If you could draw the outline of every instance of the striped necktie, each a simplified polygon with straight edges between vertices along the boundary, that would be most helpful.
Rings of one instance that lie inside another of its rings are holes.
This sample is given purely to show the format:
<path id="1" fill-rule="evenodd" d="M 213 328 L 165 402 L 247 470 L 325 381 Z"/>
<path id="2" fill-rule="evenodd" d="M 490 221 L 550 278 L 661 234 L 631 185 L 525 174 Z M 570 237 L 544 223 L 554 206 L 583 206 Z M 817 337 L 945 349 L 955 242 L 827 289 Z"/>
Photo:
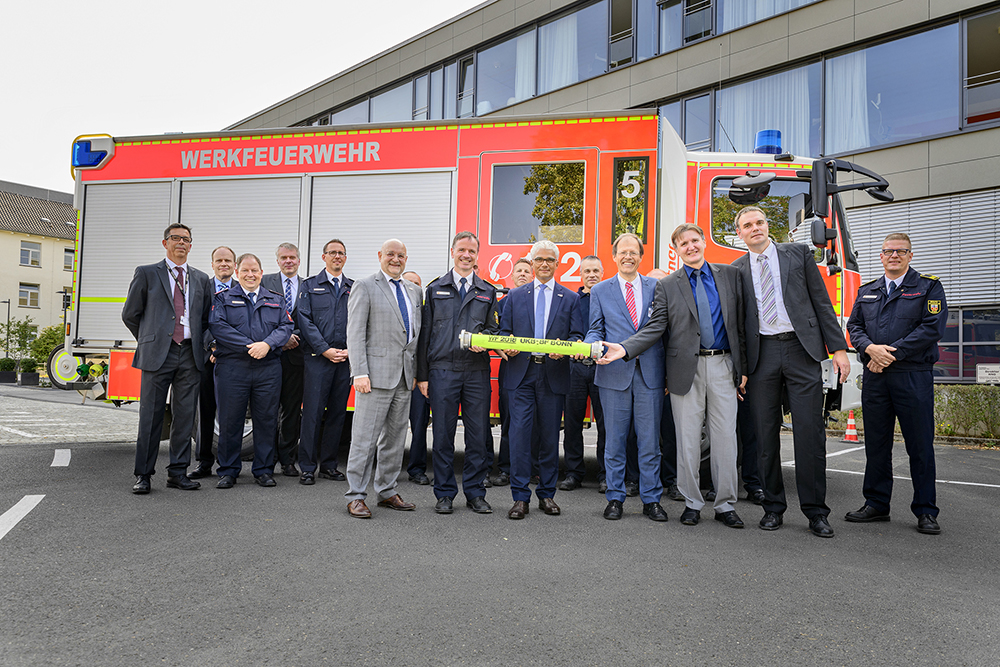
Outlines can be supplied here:
<path id="1" fill-rule="evenodd" d="M 290 314 L 293 310 L 292 303 L 293 296 L 292 291 L 292 278 L 285 278 L 285 303 L 286 309 Z"/>
<path id="2" fill-rule="evenodd" d="M 626 303 L 632 322 L 634 328 L 638 331 L 639 326 L 636 306 L 634 294 L 634 289 L 632 283 L 628 282 L 626 284 Z"/>
<path id="3" fill-rule="evenodd" d="M 767 257 L 759 254 L 758 259 L 760 271 L 760 275 L 762 316 L 763 321 L 773 326 L 777 323 L 777 309 L 773 276 L 768 264 Z"/>

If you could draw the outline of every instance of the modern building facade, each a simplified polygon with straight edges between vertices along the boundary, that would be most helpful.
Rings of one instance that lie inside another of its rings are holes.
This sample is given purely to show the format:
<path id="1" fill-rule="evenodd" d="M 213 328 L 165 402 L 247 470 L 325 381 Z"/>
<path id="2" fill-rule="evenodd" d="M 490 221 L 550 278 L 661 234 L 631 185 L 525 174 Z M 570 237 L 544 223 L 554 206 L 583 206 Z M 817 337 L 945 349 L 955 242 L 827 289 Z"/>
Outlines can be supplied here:
<path id="1" fill-rule="evenodd" d="M 63 295 L 58 292 L 72 292 L 75 260 L 76 218 L 72 195 L 4 181 L 0 181 L 0 290 L 1 300 L 10 300 L 10 318 L 30 317 L 36 332 L 48 326 L 61 324 L 63 315 Z M 5 304 L 0 304 L 0 316 L 6 321 Z"/>
<path id="2" fill-rule="evenodd" d="M 885 233 L 904 230 L 914 239 L 914 268 L 940 276 L 946 286 L 952 315 L 937 374 L 942 381 L 973 381 L 976 363 L 1000 363 L 1000 278 L 997 274 L 1000 221 L 1000 2 L 955 0 L 492 0 L 232 125 L 229 129 L 352 124 L 646 108 L 657 108 L 691 150 L 751 151 L 757 129 L 781 129 L 784 148 L 799 155 L 840 157 L 866 166 L 887 177 L 897 201 L 879 204 L 862 193 L 847 193 L 845 201 L 864 277 L 881 275 L 878 250 Z"/>

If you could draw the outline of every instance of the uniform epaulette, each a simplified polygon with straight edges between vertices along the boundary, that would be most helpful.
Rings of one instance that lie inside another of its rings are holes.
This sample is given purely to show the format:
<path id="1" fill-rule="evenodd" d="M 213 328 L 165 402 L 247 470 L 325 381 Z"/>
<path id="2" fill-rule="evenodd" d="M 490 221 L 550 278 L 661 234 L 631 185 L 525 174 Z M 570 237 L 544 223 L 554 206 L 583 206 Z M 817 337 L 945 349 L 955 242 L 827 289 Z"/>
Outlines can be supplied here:
<path id="1" fill-rule="evenodd" d="M 940 280 L 939 279 L 939 277 L 933 275 L 927 274 L 920 274 L 920 277 L 936 281 Z"/>
<path id="2" fill-rule="evenodd" d="M 862 288 L 876 282 L 882 279 L 881 275 L 880 277 L 874 279 L 866 283 L 862 284 Z"/>

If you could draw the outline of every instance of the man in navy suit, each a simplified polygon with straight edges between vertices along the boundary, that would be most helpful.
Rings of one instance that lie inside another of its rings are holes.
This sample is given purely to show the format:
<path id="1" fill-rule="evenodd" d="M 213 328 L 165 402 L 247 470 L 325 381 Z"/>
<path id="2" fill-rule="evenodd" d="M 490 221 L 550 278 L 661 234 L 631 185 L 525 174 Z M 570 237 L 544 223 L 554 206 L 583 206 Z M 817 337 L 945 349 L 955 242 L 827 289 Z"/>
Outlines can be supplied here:
<path id="1" fill-rule="evenodd" d="M 346 334 L 348 301 L 353 281 L 342 274 L 347 259 L 346 246 L 338 239 L 333 239 L 324 246 L 322 257 L 326 268 L 303 283 L 297 301 L 297 319 L 304 359 L 304 384 L 301 433 L 298 456 L 301 469 L 300 484 L 314 485 L 316 472 L 322 477 L 337 481 L 346 480 L 345 475 L 338 470 L 340 443 L 345 422 L 351 383 Z"/>
<path id="2" fill-rule="evenodd" d="M 601 404 L 606 420 L 605 461 L 608 503 L 603 517 L 614 521 L 622 517 L 625 486 L 626 443 L 633 418 L 637 438 L 640 494 L 644 514 L 654 521 L 667 521 L 668 517 L 659 502 L 663 490 L 660 478 L 659 426 L 665 383 L 664 351 L 662 341 L 658 340 L 635 358 L 617 361 L 597 368 L 594 381 L 600 388 Z M 638 274 L 644 248 L 639 236 L 626 232 L 613 241 L 612 254 L 619 271 L 615 277 L 600 283 L 592 289 L 589 330 L 585 341 L 591 343 L 607 340 L 619 343 L 636 334 L 649 319 L 656 287 L 656 280 Z"/>
<path id="3" fill-rule="evenodd" d="M 531 463 L 531 438 L 537 410 L 540 440 L 539 453 L 539 483 L 536 489 L 540 509 L 548 515 L 558 515 L 562 511 L 553 500 L 558 477 L 559 433 L 565 397 L 569 390 L 569 357 L 559 354 L 520 353 L 511 350 L 505 351 L 508 361 L 504 382 L 509 392 L 510 412 L 511 487 L 514 503 L 508 514 L 509 519 L 523 519 L 529 510 Z M 555 282 L 554 275 L 559 261 L 559 251 L 554 242 L 543 240 L 534 244 L 530 254 L 536 278 L 530 283 L 511 291 L 505 300 L 510 300 L 504 309 L 501 321 L 501 335 L 578 341 L 583 338 L 582 325 L 574 315 L 578 298 L 576 293 Z"/>
<path id="4" fill-rule="evenodd" d="M 212 294 L 207 275 L 189 266 L 186 262 L 193 236 L 189 227 L 176 222 L 165 230 L 162 244 L 166 251 L 166 258 L 155 264 L 137 267 L 122 311 L 122 321 L 138 342 L 132 365 L 142 371 L 133 493 L 148 495 L 158 453 L 168 391 L 172 390 L 171 397 L 172 416 L 167 486 L 184 490 L 195 490 L 201 485 L 186 476 L 190 460 L 190 437 L 199 393 L 200 375 L 204 367 L 204 333 L 207 329 Z"/>

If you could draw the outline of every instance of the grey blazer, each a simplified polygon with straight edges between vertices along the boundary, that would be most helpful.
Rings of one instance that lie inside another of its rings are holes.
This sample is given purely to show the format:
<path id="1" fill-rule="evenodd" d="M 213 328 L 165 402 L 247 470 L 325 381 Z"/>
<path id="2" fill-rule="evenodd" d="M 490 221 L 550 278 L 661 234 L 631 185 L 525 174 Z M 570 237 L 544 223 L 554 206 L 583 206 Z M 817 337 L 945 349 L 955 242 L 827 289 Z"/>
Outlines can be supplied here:
<path id="1" fill-rule="evenodd" d="M 380 270 L 371 276 L 355 281 L 348 301 L 347 346 L 352 377 L 368 375 L 373 388 L 394 389 L 399 385 L 401 374 L 406 386 L 411 389 L 415 375 L 415 360 L 421 323 L 422 292 L 419 286 L 402 279 L 401 284 L 406 290 L 414 312 L 410 323 L 412 335 L 408 343 L 403 319 L 393 287 Z"/>
<path id="2" fill-rule="evenodd" d="M 839 325 L 828 292 L 808 246 L 796 243 L 775 244 L 777 250 L 783 301 L 797 338 L 809 355 L 817 362 L 827 359 L 827 350 L 831 353 L 847 348 L 845 336 Z M 749 373 L 755 371 L 759 357 L 760 338 L 757 302 L 754 289 L 748 254 L 744 254 L 731 264 L 741 272 L 744 296 L 747 356 Z"/>
<path id="3" fill-rule="evenodd" d="M 665 353 L 667 390 L 682 396 L 690 390 L 697 366 L 700 343 L 700 330 L 695 300 L 687 274 L 683 266 L 658 282 L 653 303 L 653 313 L 648 322 L 640 331 L 622 343 L 630 360 L 660 340 L 665 331 L 669 331 Z M 744 331 L 744 313 L 742 279 L 738 271 L 731 266 L 705 263 L 712 272 L 719 294 L 725 328 L 730 342 L 734 373 L 734 382 L 738 387 L 742 376 L 747 374 Z"/>

